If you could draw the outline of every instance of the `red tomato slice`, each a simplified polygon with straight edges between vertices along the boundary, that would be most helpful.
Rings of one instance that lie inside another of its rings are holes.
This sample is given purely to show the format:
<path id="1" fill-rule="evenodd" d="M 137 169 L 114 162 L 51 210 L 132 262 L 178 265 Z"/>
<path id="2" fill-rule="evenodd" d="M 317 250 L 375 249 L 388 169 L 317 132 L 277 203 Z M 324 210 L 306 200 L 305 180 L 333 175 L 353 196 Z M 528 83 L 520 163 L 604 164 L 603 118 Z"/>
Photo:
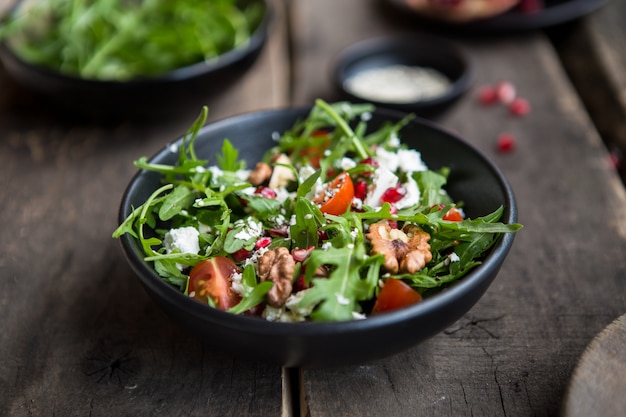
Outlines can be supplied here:
<path id="1" fill-rule="evenodd" d="M 386 281 L 378 297 L 372 310 L 372 314 L 375 314 L 399 309 L 421 301 L 422 299 L 421 295 L 407 284 L 400 280 L 392 278 L 386 279 Z"/>
<path id="2" fill-rule="evenodd" d="M 232 274 L 240 272 L 239 268 L 229 259 L 223 256 L 217 256 L 207 260 L 201 261 L 191 270 L 188 288 L 188 292 L 193 298 L 207 304 L 209 296 L 218 309 L 222 310 L 226 310 L 238 304 L 241 300 L 241 296 L 232 290 Z"/>
<path id="3" fill-rule="evenodd" d="M 316 146 L 310 146 L 300 151 L 299 154 L 300 157 L 308 157 L 309 164 L 315 168 L 319 168 L 319 163 L 324 153 L 328 147 L 330 140 L 330 133 L 326 131 L 322 130 L 317 130 L 311 133 L 311 137 L 316 138 L 328 138 L 328 140 L 325 140 L 320 144 Z"/>
<path id="4" fill-rule="evenodd" d="M 354 186 L 352 180 L 347 172 L 343 172 L 336 177 L 328 186 L 328 191 L 332 196 L 324 202 L 320 208 L 321 212 L 335 215 L 340 215 L 346 212 L 351 205 L 354 195 Z"/>
<path id="5" fill-rule="evenodd" d="M 443 220 L 459 222 L 464 220 L 462 211 L 458 209 L 453 207 L 443 216 Z"/>

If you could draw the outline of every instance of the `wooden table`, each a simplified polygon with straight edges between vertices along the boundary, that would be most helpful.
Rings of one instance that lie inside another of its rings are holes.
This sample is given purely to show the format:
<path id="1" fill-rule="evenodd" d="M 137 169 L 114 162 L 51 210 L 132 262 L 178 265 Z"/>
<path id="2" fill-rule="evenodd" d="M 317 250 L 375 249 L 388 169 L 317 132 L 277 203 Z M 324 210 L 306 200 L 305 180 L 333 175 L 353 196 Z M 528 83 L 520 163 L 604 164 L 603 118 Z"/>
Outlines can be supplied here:
<path id="1" fill-rule="evenodd" d="M 475 70 L 475 88 L 437 122 L 457 131 L 492 158 L 504 171 L 517 195 L 521 223 L 525 225 L 496 281 L 477 305 L 463 318 L 435 338 L 396 356 L 355 366 L 326 369 L 289 369 L 235 358 L 207 347 L 174 324 L 149 300 L 123 259 L 118 242 L 109 237 L 116 226 L 119 199 L 134 170 L 132 160 L 152 153 L 184 132 L 196 115 L 146 124 L 130 120 L 104 125 L 57 113 L 17 86 L 0 67 L 0 289 L 0 415 L 15 416 L 207 416 L 412 416 L 416 415 L 457 416 L 552 416 L 559 415 L 570 378 L 583 350 L 604 327 L 626 311 L 626 193 L 588 108 L 566 74 L 574 68 L 561 58 L 574 49 L 571 32 L 562 29 L 554 44 L 543 31 L 511 35 L 475 36 L 443 33 L 467 51 Z M 258 109 L 311 104 L 315 98 L 338 99 L 329 77 L 332 58 L 343 46 L 370 36 L 421 30 L 414 21 L 390 12 L 379 0 L 273 0 L 275 15 L 270 40 L 259 60 L 240 82 L 219 97 L 207 97 L 211 120 Z M 604 56 L 621 64 L 600 64 L 600 75 L 610 86 L 602 94 L 623 99 L 624 50 L 620 40 L 598 35 L 616 16 L 624 16 L 624 0 L 616 0 L 583 21 L 589 46 L 601 44 Z M 532 114 L 522 118 L 509 117 L 504 108 L 477 105 L 476 87 L 506 79 L 532 104 Z M 497 153 L 495 137 L 506 130 L 518 138 L 514 153 Z M 624 119 L 607 123 L 601 130 L 623 128 Z"/>

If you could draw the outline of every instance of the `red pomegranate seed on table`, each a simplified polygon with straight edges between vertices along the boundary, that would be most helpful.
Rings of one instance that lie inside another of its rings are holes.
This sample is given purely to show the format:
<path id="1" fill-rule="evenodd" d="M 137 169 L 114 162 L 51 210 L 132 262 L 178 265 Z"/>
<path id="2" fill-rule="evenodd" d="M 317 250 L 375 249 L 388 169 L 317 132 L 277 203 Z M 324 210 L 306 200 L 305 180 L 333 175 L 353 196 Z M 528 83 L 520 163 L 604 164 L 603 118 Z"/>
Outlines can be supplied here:
<path id="1" fill-rule="evenodd" d="M 509 105 L 509 110 L 512 115 L 519 116 L 524 116 L 530 112 L 530 105 L 526 99 L 520 98 L 515 98 Z"/>
<path id="2" fill-rule="evenodd" d="M 478 96 L 479 102 L 484 105 L 490 105 L 495 103 L 498 99 L 497 93 L 495 88 L 491 86 L 484 86 L 479 89 Z"/>
<path id="3" fill-rule="evenodd" d="M 514 100 L 516 96 L 516 90 L 514 86 L 511 82 L 506 81 L 502 81 L 497 84 L 495 88 L 497 97 L 499 101 L 506 104 L 510 104 Z"/>
<path id="4" fill-rule="evenodd" d="M 508 133 L 503 133 L 498 136 L 497 143 L 497 147 L 498 151 L 504 153 L 510 152 L 515 149 L 516 143 L 516 139 L 512 134 Z"/>

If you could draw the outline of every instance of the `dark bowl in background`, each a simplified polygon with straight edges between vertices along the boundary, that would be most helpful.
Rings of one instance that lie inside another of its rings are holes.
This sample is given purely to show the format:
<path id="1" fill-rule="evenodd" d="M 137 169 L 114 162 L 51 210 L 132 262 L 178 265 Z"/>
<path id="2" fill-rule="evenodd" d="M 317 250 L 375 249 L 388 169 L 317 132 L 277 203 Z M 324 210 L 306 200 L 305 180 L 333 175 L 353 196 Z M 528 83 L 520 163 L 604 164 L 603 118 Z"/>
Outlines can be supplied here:
<path id="1" fill-rule="evenodd" d="M 400 352 L 437 334 L 463 316 L 481 297 L 496 276 L 513 243 L 514 234 L 506 234 L 498 241 L 480 265 L 456 283 L 419 303 L 403 309 L 359 320 L 331 323 L 290 323 L 270 322 L 256 317 L 233 315 L 199 303 L 163 281 L 144 258 L 139 242 L 128 234 L 121 236 L 123 253 L 145 289 L 160 306 L 176 321 L 209 344 L 248 359 L 270 362 L 289 367 L 300 366 L 308 367 L 345 365 L 367 362 Z M 432 170 L 445 166 L 452 168 L 447 190 L 454 199 L 464 201 L 466 213 L 472 217 L 485 215 L 504 206 L 503 223 L 515 223 L 517 216 L 516 202 L 511 188 L 501 171 L 480 152 L 460 138 L 428 121 L 416 118 L 400 132 L 401 141 L 421 152 L 424 160 Z M 243 114 L 209 124 L 202 128 L 195 143 L 198 158 L 207 159 L 211 165 L 216 164 L 215 156 L 220 150 L 223 139 L 228 138 L 252 167 L 268 148 L 275 145 L 272 134 L 290 129 L 295 121 L 305 117 L 311 109 L 279 109 Z M 140 171 L 131 180 L 122 198 L 119 214 L 120 222 L 147 199 L 150 194 L 161 185 L 159 173 Z M 398 121 L 404 115 L 396 111 L 377 110 L 369 123 L 375 129 L 387 120 Z M 154 163 L 175 164 L 178 156 L 168 144 L 149 160 Z"/>
<path id="2" fill-rule="evenodd" d="M 405 112 L 411 112 L 425 118 L 432 118 L 438 116 L 451 107 L 470 88 L 472 75 L 469 59 L 460 47 L 444 38 L 431 35 L 408 34 L 373 38 L 364 40 L 351 45 L 342 50 L 335 58 L 333 66 L 333 80 L 336 87 L 346 99 L 355 102 L 369 102 L 381 107 L 394 109 Z M 385 67 L 396 64 L 410 66 L 426 67 L 434 69 L 445 75 L 451 82 L 451 88 L 444 94 L 434 98 L 405 103 L 383 102 L 355 95 L 345 88 L 345 81 L 361 71 Z"/>
<path id="3" fill-rule="evenodd" d="M 196 110 L 202 105 L 207 104 L 207 97 L 220 93 L 230 86 L 248 70 L 258 57 L 267 40 L 272 11 L 265 0 L 244 0 L 261 2 L 265 7 L 264 17 L 247 42 L 215 58 L 176 69 L 158 76 L 132 79 L 125 81 L 93 80 L 65 74 L 24 61 L 13 52 L 6 42 L 0 42 L 0 59 L 7 72 L 20 86 L 54 106 L 59 106 L 60 110 L 83 115 L 114 118 L 139 116 L 146 117 L 161 117 L 167 115 L 174 115 Z"/>

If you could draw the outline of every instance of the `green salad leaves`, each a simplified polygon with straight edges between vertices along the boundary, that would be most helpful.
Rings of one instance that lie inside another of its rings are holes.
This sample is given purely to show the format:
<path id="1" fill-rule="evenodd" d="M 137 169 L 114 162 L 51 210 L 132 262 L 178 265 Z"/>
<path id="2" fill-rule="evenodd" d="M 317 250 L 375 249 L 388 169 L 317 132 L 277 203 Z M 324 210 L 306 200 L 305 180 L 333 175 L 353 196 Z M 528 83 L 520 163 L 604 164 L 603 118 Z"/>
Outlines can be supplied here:
<path id="1" fill-rule="evenodd" d="M 261 22 L 265 12 L 263 3 L 258 1 L 213 0 L 62 0 L 24 0 L 0 27 L 0 39 L 7 41 L 13 51 L 24 60 L 56 71 L 89 79 L 122 81 L 133 78 L 156 76 L 175 69 L 214 58 L 247 42 Z"/>
<path id="2" fill-rule="evenodd" d="M 445 190 L 449 169 L 430 170 L 422 163 L 418 152 L 406 148 L 399 140 L 402 129 L 412 119 L 410 115 L 396 123 L 389 122 L 374 130 L 368 128 L 368 121 L 374 108 L 369 104 L 327 103 L 319 99 L 308 116 L 280 135 L 274 148 L 268 150 L 262 162 L 250 171 L 236 148 L 225 138 L 217 159 L 218 166 L 207 167 L 207 161 L 198 158 L 193 147 L 200 128 L 206 120 L 206 107 L 190 129 L 178 149 L 177 165 L 152 164 L 142 157 L 135 163 L 138 168 L 161 173 L 164 184 L 129 215 L 112 235 L 117 238 L 127 233 L 140 243 L 145 256 L 162 278 L 186 294 L 212 306 L 238 314 L 256 314 L 275 321 L 340 321 L 366 317 L 380 298 L 386 280 L 398 280 L 409 285 L 419 298 L 461 278 L 481 263 L 483 257 L 503 233 L 515 233 L 522 225 L 501 223 L 502 207 L 483 217 L 465 218 L 461 205 L 453 201 Z M 419 269 L 406 267 L 401 261 L 410 251 L 419 251 L 409 243 L 415 230 L 428 237 L 425 261 Z M 374 239 L 382 239 L 390 252 L 374 250 Z M 389 256 L 396 256 L 401 266 L 391 270 L 387 262 Z M 192 236 L 186 240 L 172 243 L 173 232 Z M 269 170 L 269 174 L 259 180 L 251 174 L 263 168 Z M 291 256 L 279 260 L 279 248 L 285 248 Z M 371 234 L 373 226 L 386 233 L 382 237 Z"/>

